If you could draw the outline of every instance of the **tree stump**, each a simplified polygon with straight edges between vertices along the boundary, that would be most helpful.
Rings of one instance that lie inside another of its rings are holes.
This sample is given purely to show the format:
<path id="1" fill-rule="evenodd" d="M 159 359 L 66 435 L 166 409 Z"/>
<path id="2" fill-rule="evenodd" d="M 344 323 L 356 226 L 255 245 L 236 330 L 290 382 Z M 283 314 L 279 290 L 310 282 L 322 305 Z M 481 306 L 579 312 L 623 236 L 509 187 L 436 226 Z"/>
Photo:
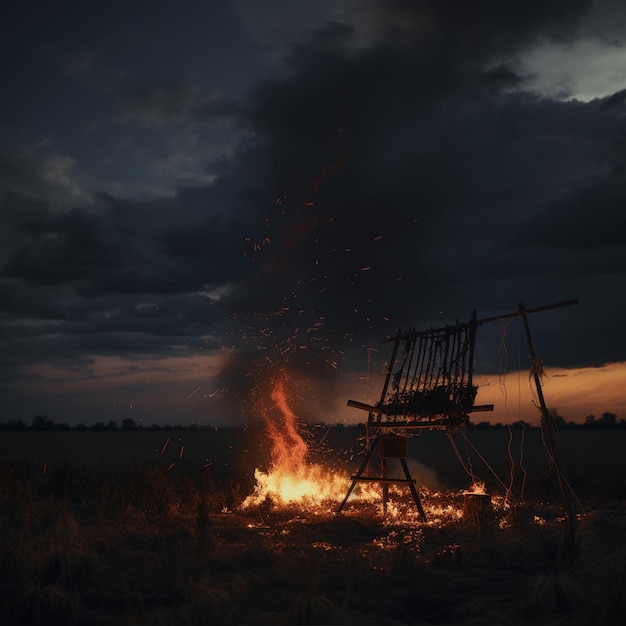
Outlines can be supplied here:
<path id="1" fill-rule="evenodd" d="M 466 524 L 477 529 L 481 537 L 485 542 L 489 543 L 494 539 L 495 521 L 495 517 L 492 505 L 490 494 L 467 492 L 464 495 L 463 519 Z"/>

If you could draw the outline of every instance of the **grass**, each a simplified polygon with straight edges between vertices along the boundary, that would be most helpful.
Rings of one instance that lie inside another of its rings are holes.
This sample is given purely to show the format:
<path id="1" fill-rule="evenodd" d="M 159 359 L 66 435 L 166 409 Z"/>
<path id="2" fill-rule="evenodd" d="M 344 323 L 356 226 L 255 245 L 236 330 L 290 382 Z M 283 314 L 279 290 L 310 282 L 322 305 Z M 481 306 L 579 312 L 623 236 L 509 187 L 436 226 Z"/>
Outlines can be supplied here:
<path id="1" fill-rule="evenodd" d="M 460 518 L 437 525 L 404 524 L 385 519 L 372 507 L 352 506 L 341 516 L 265 507 L 240 512 L 236 506 L 251 489 L 249 461 L 234 447 L 231 458 L 205 466 L 199 462 L 180 463 L 168 471 L 171 461 L 160 456 L 139 459 L 57 458 L 44 465 L 41 458 L 6 458 L 0 464 L 0 623 L 16 625 L 75 625 L 326 624 L 622 624 L 626 613 L 626 598 L 622 587 L 626 572 L 624 468 L 605 452 L 596 458 L 595 472 L 569 473 L 570 481 L 581 491 L 586 510 L 577 523 L 577 557 L 569 567 L 559 563 L 558 555 L 563 533 L 562 509 L 554 496 L 553 477 L 541 467 L 533 469 L 525 503 L 511 509 L 497 509 L 492 532 L 485 534 Z M 439 481 L 453 480 L 440 469 Z M 433 496 L 423 492 L 425 506 Z"/>

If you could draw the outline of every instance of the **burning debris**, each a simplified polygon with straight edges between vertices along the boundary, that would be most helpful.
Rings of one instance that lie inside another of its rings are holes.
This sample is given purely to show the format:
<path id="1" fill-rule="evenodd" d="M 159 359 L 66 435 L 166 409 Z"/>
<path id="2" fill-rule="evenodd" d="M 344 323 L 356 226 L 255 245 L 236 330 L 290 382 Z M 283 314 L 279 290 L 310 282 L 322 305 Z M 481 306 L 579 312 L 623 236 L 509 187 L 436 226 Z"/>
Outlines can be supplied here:
<path id="1" fill-rule="evenodd" d="M 304 523 L 312 519 L 332 519 L 336 517 L 337 505 L 345 499 L 345 494 L 350 478 L 346 471 L 339 471 L 312 461 L 302 426 L 289 404 L 289 376 L 283 369 L 272 379 L 267 393 L 258 393 L 259 398 L 263 397 L 270 402 L 257 401 L 257 411 L 263 419 L 267 436 L 272 445 L 269 466 L 266 471 L 256 468 L 255 473 L 256 484 L 252 494 L 245 498 L 240 508 L 245 511 L 252 511 L 257 508 L 270 509 L 276 512 L 291 512 L 289 520 Z M 424 486 L 419 487 L 419 497 L 423 504 L 423 518 L 397 482 L 388 485 L 386 501 L 382 507 L 380 489 L 376 481 L 361 484 L 349 494 L 354 514 L 375 515 L 382 526 L 388 525 L 412 527 L 428 518 L 427 526 L 434 526 L 464 520 L 464 500 L 467 493 L 486 493 L 484 484 L 475 482 L 470 491 L 450 492 L 437 490 L 433 491 Z M 507 505 L 504 498 L 497 498 L 497 508 L 502 511 Z M 395 441 L 383 446 L 383 452 L 391 454 L 389 446 L 398 445 Z M 406 440 L 403 449 L 406 453 Z"/>
<path id="2" fill-rule="evenodd" d="M 320 507 L 324 504 L 335 503 L 341 499 L 348 479 L 347 475 L 333 471 L 311 461 L 309 457 L 309 448 L 301 433 L 297 417 L 289 405 L 288 392 L 288 374 L 283 370 L 272 380 L 270 394 L 271 406 L 258 406 L 258 411 L 263 418 L 268 438 L 272 444 L 270 464 L 267 473 L 257 468 L 255 472 L 256 486 L 254 493 L 244 500 L 242 507 L 258 506 L 267 502 L 276 505 L 287 505 L 300 504 L 310 507 Z"/>

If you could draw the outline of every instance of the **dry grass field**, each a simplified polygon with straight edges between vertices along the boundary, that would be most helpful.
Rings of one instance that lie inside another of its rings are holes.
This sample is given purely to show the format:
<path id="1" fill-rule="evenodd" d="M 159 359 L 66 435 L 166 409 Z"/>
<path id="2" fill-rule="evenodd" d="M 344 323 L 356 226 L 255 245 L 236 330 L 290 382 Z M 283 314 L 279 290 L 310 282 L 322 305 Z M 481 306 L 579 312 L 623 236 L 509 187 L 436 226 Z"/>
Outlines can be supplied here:
<path id="1" fill-rule="evenodd" d="M 622 458 L 626 436 L 624 432 L 562 432 L 558 451 L 568 480 L 576 497 L 576 556 L 570 561 L 561 558 L 565 512 L 537 430 L 526 433 L 523 447 L 518 432 L 492 429 L 468 433 L 478 449 L 508 487 L 512 478 L 517 502 L 505 501 L 500 485 L 476 455 L 470 458 L 472 469 L 483 476 L 494 501 L 493 517 L 478 520 L 460 515 L 468 479 L 441 433 L 429 433 L 411 440 L 412 467 L 430 521 L 419 521 L 405 493 L 393 495 L 398 516 L 383 513 L 379 503 L 350 504 L 339 517 L 332 510 L 306 505 L 275 506 L 270 499 L 252 508 L 239 506 L 254 487 L 254 468 L 267 463 L 268 447 L 259 431 L 224 430 L 216 431 L 177 431 L 2 433 L 0 452 L 0 623 L 29 625 L 376 624 L 623 624 L 626 617 L 626 544 L 626 472 Z M 349 474 L 361 462 L 359 430 L 348 428 L 311 432 L 311 459 Z"/>

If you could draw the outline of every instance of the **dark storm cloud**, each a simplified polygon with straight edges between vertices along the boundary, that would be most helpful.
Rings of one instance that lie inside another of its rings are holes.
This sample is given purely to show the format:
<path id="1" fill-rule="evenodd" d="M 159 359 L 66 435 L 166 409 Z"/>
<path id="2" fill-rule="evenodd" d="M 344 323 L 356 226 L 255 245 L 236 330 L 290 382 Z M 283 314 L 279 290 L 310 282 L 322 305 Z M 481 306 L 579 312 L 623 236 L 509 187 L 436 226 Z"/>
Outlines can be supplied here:
<path id="1" fill-rule="evenodd" d="M 89 199 L 82 192 L 76 180 L 74 171 L 75 161 L 70 157 L 47 150 L 43 148 L 36 149 L 15 144 L 0 145 L 0 189 L 4 193 L 8 192 L 31 199 L 36 199 L 55 206 L 63 206 L 70 202 L 84 202 Z"/>
<path id="2" fill-rule="evenodd" d="M 195 122 L 205 119 L 218 119 L 228 120 L 237 117 L 239 112 L 236 104 L 219 95 L 203 98 L 196 87 L 188 81 L 178 80 L 144 83 L 135 85 L 123 94 L 123 110 L 126 115 L 148 125 L 161 126 L 165 124 L 177 124 Z"/>
<path id="3" fill-rule="evenodd" d="M 623 105 L 617 111 L 615 106 L 621 94 L 616 94 L 600 104 L 594 105 L 613 121 L 612 129 L 614 137 L 608 146 L 608 153 L 603 155 L 602 164 L 608 171 L 605 175 L 598 175 L 579 188 L 567 194 L 552 205 L 544 208 L 546 216 L 541 231 L 532 234 L 529 229 L 520 234 L 519 240 L 530 245 L 547 246 L 584 251 L 590 250 L 609 255 L 612 249 L 621 250 L 624 245 L 623 233 L 626 232 L 626 216 L 623 211 L 624 201 L 626 197 L 626 124 L 623 120 Z M 600 270 L 602 261 L 611 261 L 611 266 L 605 270 L 622 272 L 626 268 L 623 260 L 616 255 L 613 259 L 599 257 L 597 269 Z"/>
<path id="4" fill-rule="evenodd" d="M 212 221 L 206 214 L 197 215 L 203 208 L 179 198 L 148 201 L 119 200 L 107 195 L 99 195 L 94 206 L 85 209 L 75 208 L 64 213 L 54 212 L 47 206 L 7 192 L 3 198 L 4 212 L 12 229 L 13 251 L 1 272 L 4 276 L 22 280 L 31 284 L 73 284 L 77 292 L 87 295 L 114 293 L 186 293 L 202 287 L 206 282 L 227 280 L 228 274 L 216 276 L 207 273 L 207 269 L 188 264 L 187 258 L 176 253 L 176 245 L 181 246 L 178 223 L 171 213 L 177 214 L 181 224 L 205 225 L 198 243 L 208 257 L 212 257 L 217 267 L 229 244 L 229 236 L 219 227 L 210 229 L 210 224 L 218 224 L 219 217 Z"/>
<path id="5" fill-rule="evenodd" d="M 551 0 L 547 2 L 516 0 L 506 3 L 490 0 L 474 3 L 468 3 L 461 0 L 444 0 L 440 2 L 428 0 L 392 0 L 388 2 L 373 2 L 370 19 L 377 38 L 386 46 L 409 51 L 415 60 L 433 64 L 435 69 L 445 72 L 450 80 L 454 78 L 448 71 L 457 72 L 462 68 L 496 67 L 524 48 L 543 39 L 566 41 L 572 37 L 581 17 L 587 14 L 593 4 L 592 0 Z"/>
<path id="6" fill-rule="evenodd" d="M 145 83 L 134 87 L 125 94 L 124 101 L 127 114 L 138 119 L 143 123 L 159 125 L 163 123 L 184 121 L 188 119 L 190 110 L 195 106 L 197 96 L 191 84 L 184 81 L 176 80 L 174 81 Z"/>
<path id="7" fill-rule="evenodd" d="M 290 351 L 310 366 L 316 347 L 301 334 L 318 321 L 315 335 L 333 358 L 349 353 L 354 359 L 359 350 L 399 326 L 436 324 L 469 314 L 473 307 L 483 305 L 490 314 L 515 309 L 520 298 L 531 296 L 530 305 L 585 296 L 592 285 L 576 283 L 577 265 L 553 249 L 537 253 L 542 234 L 523 244 L 513 233 L 530 229 L 540 220 L 558 219 L 545 209 L 603 171 L 602 153 L 619 118 L 602 114 L 595 105 L 550 102 L 522 91 L 523 79 L 507 63 L 507 56 L 542 37 L 569 38 L 589 3 L 514 4 L 488 3 L 478 8 L 458 3 L 398 3 L 381 4 L 381 15 L 389 18 L 389 28 L 381 30 L 373 47 L 354 49 L 350 28 L 332 24 L 310 43 L 293 49 L 290 77 L 264 85 L 256 94 L 250 118 L 263 146 L 262 154 L 273 166 L 267 174 L 276 198 L 272 206 L 266 200 L 267 235 L 277 245 L 259 249 L 258 263 L 237 306 L 244 319 L 265 311 L 284 311 L 264 323 L 264 337 L 285 337 L 287 329 L 297 329 L 308 350 Z M 585 363 L 585 353 L 597 364 L 604 358 L 624 358 L 607 344 L 599 348 L 580 332 L 576 363 Z M 548 337 L 547 354 L 559 365 L 567 362 L 558 352 L 567 338 L 564 332 Z M 561 224 L 560 240 L 581 237 L 583 232 L 571 219 Z M 612 205 L 605 216 L 608 228 L 616 226 Z M 602 272 L 603 261 L 596 261 L 587 273 Z M 571 331 L 581 331 L 574 315 Z"/>
<path id="8" fill-rule="evenodd" d="M 91 203 L 72 200 L 71 164 L 59 160 L 55 184 L 62 202 L 53 205 L 42 181 L 50 179 L 35 159 L 8 158 L 16 176 L 6 177 L 2 208 L 11 243 L 4 251 L 0 288 L 7 323 L 3 331 L 15 370 L 44 353 L 60 359 L 78 358 L 82 353 L 163 356 L 182 349 L 228 348 L 232 356 L 221 374 L 221 385 L 244 402 L 265 372 L 287 366 L 303 380 L 302 402 L 312 415 L 322 409 L 339 375 L 363 368 L 366 350 L 400 327 L 428 327 L 468 318 L 475 307 L 482 317 L 510 311 L 523 298 L 529 307 L 577 297 L 584 303 L 575 313 L 567 311 L 556 329 L 554 314 L 537 323 L 546 360 L 555 365 L 598 365 L 607 360 L 624 360 L 615 337 L 602 338 L 584 331 L 594 310 L 589 302 L 600 282 L 608 293 L 607 323 L 616 323 L 624 302 L 613 286 L 624 276 L 621 210 L 624 197 L 624 123 L 621 94 L 593 103 L 551 101 L 524 91 L 526 77 L 517 68 L 514 55 L 545 37 L 567 42 L 591 3 L 579 1 L 511 2 L 395 1 L 368 3 L 370 28 L 365 38 L 350 25 L 333 23 L 288 49 L 283 73 L 261 83 L 239 102 L 204 96 L 187 78 L 141 82 L 121 95 L 126 114 L 148 126 L 184 126 L 219 117 L 235 124 L 241 139 L 229 155 L 206 163 L 212 183 L 180 188 L 170 197 L 132 200 L 101 192 Z M 18 354 L 21 338 L 32 339 L 28 353 Z"/>

